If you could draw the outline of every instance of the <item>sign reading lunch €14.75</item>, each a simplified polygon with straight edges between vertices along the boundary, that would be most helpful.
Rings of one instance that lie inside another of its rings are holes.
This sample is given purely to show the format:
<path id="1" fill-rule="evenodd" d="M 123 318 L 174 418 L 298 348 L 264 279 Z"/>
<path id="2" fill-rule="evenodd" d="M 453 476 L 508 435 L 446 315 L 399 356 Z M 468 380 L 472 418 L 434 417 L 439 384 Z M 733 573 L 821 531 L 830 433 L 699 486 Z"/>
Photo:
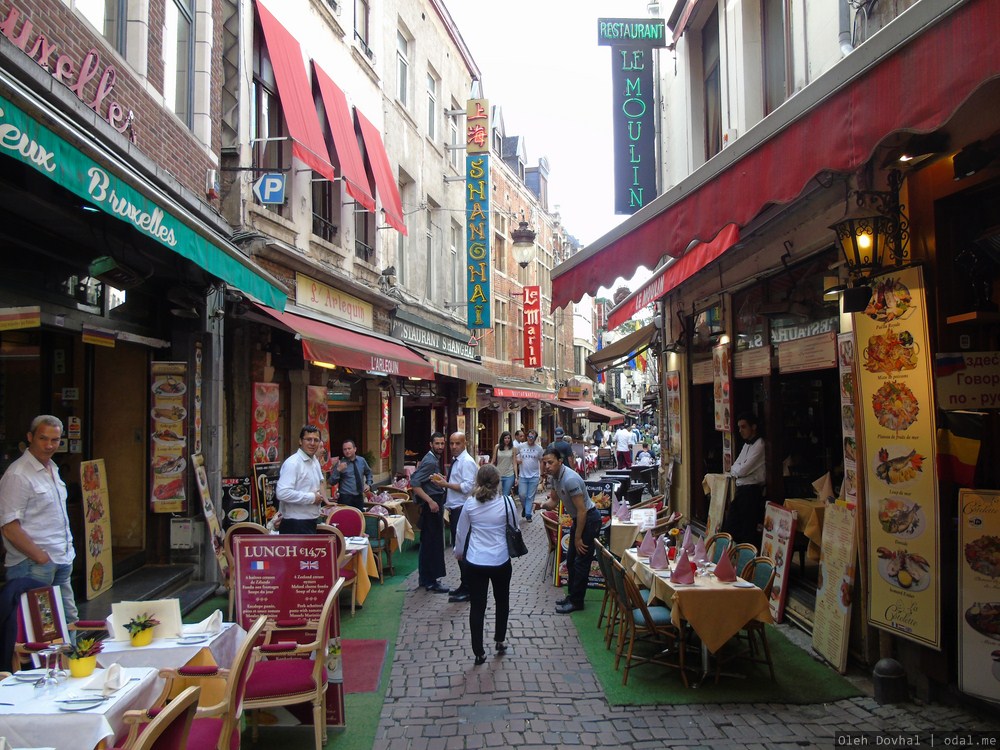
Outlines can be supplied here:
<path id="1" fill-rule="evenodd" d="M 188 451 L 188 391 L 187 362 L 151 362 L 150 374 L 152 395 L 150 417 L 151 436 L 150 445 L 150 507 L 153 512 L 164 513 L 175 513 L 184 511 L 188 505 L 186 495 Z"/>
<path id="2" fill-rule="evenodd" d="M 857 457 L 863 476 L 868 540 L 869 620 L 871 624 L 932 648 L 941 648 L 940 617 L 941 572 L 938 539 L 938 489 L 934 458 L 936 454 L 935 411 L 923 275 L 920 268 L 908 268 L 877 277 L 872 283 L 872 294 L 865 311 L 853 314 L 858 378 L 857 416 L 863 454 Z"/>

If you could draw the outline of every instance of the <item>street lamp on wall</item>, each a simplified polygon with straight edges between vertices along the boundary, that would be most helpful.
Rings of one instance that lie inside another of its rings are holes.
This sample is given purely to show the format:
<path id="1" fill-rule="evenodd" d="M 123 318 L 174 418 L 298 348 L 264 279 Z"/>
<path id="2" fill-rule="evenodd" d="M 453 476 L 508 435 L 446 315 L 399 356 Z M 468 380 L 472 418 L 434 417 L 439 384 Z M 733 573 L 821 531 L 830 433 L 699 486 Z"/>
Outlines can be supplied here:
<path id="1" fill-rule="evenodd" d="M 534 259 L 536 232 L 529 228 L 528 222 L 526 221 L 522 212 L 521 218 L 518 228 L 511 231 L 511 237 L 513 241 L 512 249 L 514 258 L 521 268 L 527 268 L 528 264 Z"/>
<path id="2" fill-rule="evenodd" d="M 830 227 L 835 232 L 837 243 L 843 254 L 851 276 L 855 278 L 875 275 L 891 260 L 896 267 L 902 266 L 908 259 L 908 222 L 899 201 L 899 192 L 902 182 L 902 174 L 897 170 L 893 170 L 888 175 L 889 191 L 857 190 L 850 194 L 848 200 L 849 206 L 843 218 Z"/>

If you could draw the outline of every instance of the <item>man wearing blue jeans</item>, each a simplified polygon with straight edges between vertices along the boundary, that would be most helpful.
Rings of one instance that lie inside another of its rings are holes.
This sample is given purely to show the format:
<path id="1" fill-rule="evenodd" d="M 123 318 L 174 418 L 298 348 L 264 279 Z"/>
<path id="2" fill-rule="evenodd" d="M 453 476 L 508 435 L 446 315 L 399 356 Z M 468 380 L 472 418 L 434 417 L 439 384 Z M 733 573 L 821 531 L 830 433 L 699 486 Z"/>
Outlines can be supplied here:
<path id="1" fill-rule="evenodd" d="M 533 502 L 540 479 L 540 464 L 543 450 L 541 446 L 537 444 L 537 434 L 535 430 L 530 430 L 527 434 L 527 441 L 521 445 L 516 458 L 519 468 L 519 474 L 518 495 L 523 505 L 522 516 L 528 523 L 532 521 Z"/>
<path id="2" fill-rule="evenodd" d="M 63 430 L 62 420 L 50 415 L 40 415 L 33 420 L 27 435 L 28 449 L 11 464 L 0 480 L 0 531 L 6 551 L 6 580 L 27 577 L 37 580 L 40 586 L 57 586 L 60 591 L 66 622 L 70 624 L 78 620 L 78 612 L 70 580 L 75 552 L 66 509 L 67 489 L 52 458 L 59 446 Z"/>

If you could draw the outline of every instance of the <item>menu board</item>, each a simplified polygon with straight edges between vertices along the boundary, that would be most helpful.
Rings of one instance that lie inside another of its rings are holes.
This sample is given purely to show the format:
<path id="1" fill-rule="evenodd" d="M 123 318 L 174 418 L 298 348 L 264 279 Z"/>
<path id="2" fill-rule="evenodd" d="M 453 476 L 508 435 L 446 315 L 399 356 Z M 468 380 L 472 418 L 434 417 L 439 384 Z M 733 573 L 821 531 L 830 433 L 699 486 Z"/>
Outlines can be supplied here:
<path id="1" fill-rule="evenodd" d="M 782 621 L 787 595 L 787 585 L 792 553 L 792 543 L 795 537 L 797 521 L 797 516 L 795 512 L 773 502 L 767 502 L 764 516 L 761 554 L 772 559 L 775 564 L 775 577 L 769 600 L 769 608 L 776 624 Z"/>
<path id="2" fill-rule="evenodd" d="M 712 358 L 696 361 L 692 361 L 691 368 L 692 384 L 696 385 L 711 384 L 715 381 L 713 373 L 714 367 Z"/>
<path id="3" fill-rule="evenodd" d="M 379 454 L 382 459 L 390 459 L 391 451 L 390 418 L 390 392 L 383 389 L 380 393 L 380 450 Z M 465 433 L 465 413 L 457 415 L 457 419 L 463 424 L 458 425 L 458 430 Z"/>
<path id="4" fill-rule="evenodd" d="M 680 372 L 676 370 L 666 372 L 666 405 L 668 436 L 668 450 L 674 461 L 681 462 L 682 452 L 680 385 Z"/>
<path id="5" fill-rule="evenodd" d="M 612 481 L 589 481 L 585 483 L 589 495 L 601 513 L 602 526 L 598 537 L 606 547 L 610 544 L 611 508 L 612 497 L 616 483 Z M 558 507 L 559 515 L 559 543 L 557 544 L 554 569 L 554 585 L 561 586 L 568 584 L 568 569 L 565 563 L 571 541 L 571 528 L 574 518 L 565 510 L 561 501 Z M 592 562 L 588 582 L 588 588 L 604 588 L 604 579 L 595 555 Z"/>
<path id="6" fill-rule="evenodd" d="M 223 552 L 224 534 L 212 500 L 206 471 L 204 465 L 204 457 L 200 454 L 196 454 L 191 457 L 195 468 L 195 479 L 199 493 L 199 497 L 213 549 L 223 580 L 227 579 L 229 564 Z"/>
<path id="7" fill-rule="evenodd" d="M 317 620 L 330 589 L 337 580 L 337 538 L 331 535 L 237 535 L 233 537 L 233 581 L 237 623 L 247 630 L 261 614 L 271 619 L 294 619 Z M 327 660 L 328 684 L 326 709 L 328 725 L 344 726 L 344 715 L 339 608 L 335 605 L 328 635 Z M 307 711 L 296 715 L 307 722 L 310 716 Z"/>
<path id="8" fill-rule="evenodd" d="M 254 464 L 253 469 L 253 504 L 251 508 L 251 521 L 265 526 L 278 511 L 278 503 L 275 497 L 276 485 L 279 479 L 281 464 L 277 462 Z"/>
<path id="9" fill-rule="evenodd" d="M 318 452 L 317 457 L 320 461 L 324 476 L 332 470 L 333 464 L 330 442 L 328 419 L 328 413 L 327 390 L 325 386 L 307 386 L 307 423 L 319 427 L 322 444 L 321 451 L 325 451 L 325 457 Z"/>
<path id="10" fill-rule="evenodd" d="M 251 521 L 251 504 L 253 481 L 251 477 L 222 477 L 222 526 L 225 531 L 235 523 Z"/>
<path id="11" fill-rule="evenodd" d="M 1000 703 L 1000 491 L 961 489 L 959 493 L 959 542 L 958 546 L 959 592 L 959 687 L 965 693 Z"/>
<path id="12" fill-rule="evenodd" d="M 195 349 L 194 385 L 193 408 L 192 454 L 202 453 L 202 386 L 203 364 L 203 347 L 201 342 L 195 342 Z"/>
<path id="13" fill-rule="evenodd" d="M 927 646 L 940 649 L 940 566 L 938 536 L 938 486 L 936 473 L 935 412 L 932 390 L 932 370 L 922 269 L 909 268 L 881 276 L 873 281 L 872 295 L 864 312 L 853 314 L 859 378 L 857 421 L 861 431 L 864 455 L 859 458 L 864 488 L 869 561 L 870 623 Z"/>
<path id="14" fill-rule="evenodd" d="M 731 378 L 729 344 L 720 344 L 712 348 L 714 420 L 716 431 L 728 432 L 732 430 L 731 400 Z"/>
<path id="15" fill-rule="evenodd" d="M 279 454 L 280 433 L 278 427 L 279 395 L 279 385 L 275 383 L 253 383 L 251 434 L 251 463 L 255 464 L 278 461 Z"/>
<path id="16" fill-rule="evenodd" d="M 104 459 L 82 461 L 80 467 L 85 519 L 85 528 L 86 578 L 87 582 L 86 599 L 90 600 L 110 588 L 113 582 L 113 564 L 109 497 Z"/>
<path id="17" fill-rule="evenodd" d="M 720 531 L 727 506 L 735 492 L 735 480 L 727 474 L 706 474 L 703 479 L 703 490 L 705 494 L 710 496 L 709 510 L 706 524 L 705 535 L 709 536 Z"/>
<path id="18" fill-rule="evenodd" d="M 815 614 L 812 644 L 815 650 L 842 673 L 846 672 L 849 628 L 855 578 L 855 561 L 857 557 L 856 508 L 839 501 L 826 507 L 822 534 L 821 559 L 818 575 Z"/>
<path id="19" fill-rule="evenodd" d="M 854 334 L 850 332 L 838 335 L 837 344 L 839 385 L 842 425 L 844 478 L 841 495 L 849 504 L 856 505 L 858 497 L 858 450 L 854 415 L 856 406 L 855 400 L 857 391 L 854 365 L 856 360 L 855 351 Z"/>
<path id="20" fill-rule="evenodd" d="M 783 374 L 833 368 L 836 364 L 836 350 L 835 333 L 831 331 L 817 335 L 778 343 L 779 372 Z"/>
<path id="21" fill-rule="evenodd" d="M 757 347 L 737 351 L 734 357 L 734 378 L 765 377 L 771 374 L 771 345 Z"/>
<path id="22" fill-rule="evenodd" d="M 152 511 L 158 513 L 181 513 L 187 509 L 186 494 L 187 441 L 188 413 L 186 405 L 188 388 L 187 363 L 155 361 L 151 363 L 151 421 L 150 506 Z"/>

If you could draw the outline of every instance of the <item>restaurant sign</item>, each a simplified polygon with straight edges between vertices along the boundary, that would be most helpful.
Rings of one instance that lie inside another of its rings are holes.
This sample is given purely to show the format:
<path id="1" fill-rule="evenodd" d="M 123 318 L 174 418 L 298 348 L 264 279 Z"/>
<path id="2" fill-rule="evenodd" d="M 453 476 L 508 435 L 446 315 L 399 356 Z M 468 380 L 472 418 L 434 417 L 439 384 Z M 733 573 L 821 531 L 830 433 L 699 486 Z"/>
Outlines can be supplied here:
<path id="1" fill-rule="evenodd" d="M 489 138 L 490 128 L 488 99 L 468 100 L 467 107 L 466 178 L 466 268 L 465 273 L 467 285 L 467 325 L 470 330 L 491 328 L 490 212 L 490 171 Z"/>
<path id="2" fill-rule="evenodd" d="M 304 274 L 296 272 L 296 305 L 328 314 L 332 317 L 369 329 L 373 329 L 373 305 L 325 284 Z"/>
<path id="3" fill-rule="evenodd" d="M 939 353 L 935 355 L 935 370 L 939 409 L 947 410 L 965 410 L 996 409 L 1000 408 L 1000 352 L 981 352 Z"/>
<path id="4" fill-rule="evenodd" d="M 434 324 L 429 321 L 422 325 L 414 321 L 412 317 L 398 311 L 392 320 L 391 331 L 393 336 L 409 344 L 436 351 L 446 355 L 474 359 L 475 355 L 473 348 L 469 346 L 467 339 L 463 338 L 457 338 L 449 332 L 431 329 Z"/>
<path id="5" fill-rule="evenodd" d="M 524 306 L 523 311 L 523 366 L 527 368 L 537 368 L 541 366 L 541 350 L 542 344 L 541 325 L 540 286 L 524 286 L 523 293 Z"/>
<path id="6" fill-rule="evenodd" d="M 612 47 L 612 89 L 615 166 L 615 214 L 633 214 L 656 197 L 656 154 L 653 49 L 666 47 L 665 19 L 598 19 L 598 45 Z"/>

